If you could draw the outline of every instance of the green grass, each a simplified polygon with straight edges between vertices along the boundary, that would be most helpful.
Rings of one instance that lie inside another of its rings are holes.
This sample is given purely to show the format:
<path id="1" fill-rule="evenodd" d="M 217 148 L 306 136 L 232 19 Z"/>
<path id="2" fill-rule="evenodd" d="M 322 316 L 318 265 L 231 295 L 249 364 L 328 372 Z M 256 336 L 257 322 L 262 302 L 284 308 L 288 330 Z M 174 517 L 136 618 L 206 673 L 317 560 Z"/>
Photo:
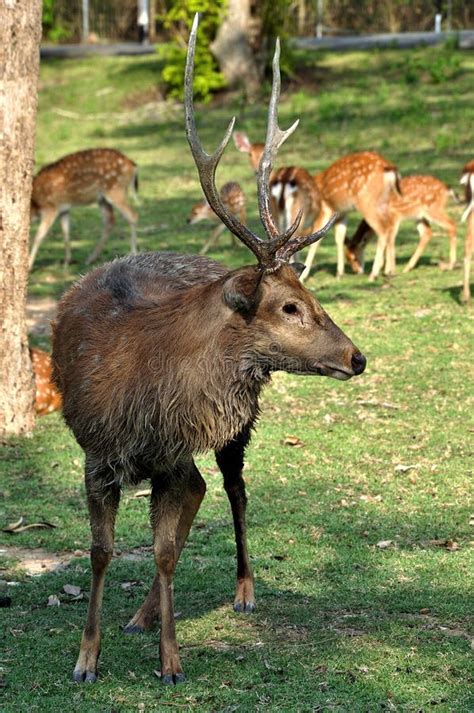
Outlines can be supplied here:
<path id="1" fill-rule="evenodd" d="M 163 689 L 153 672 L 158 669 L 158 630 L 140 637 L 125 637 L 120 630 L 141 603 L 153 574 L 152 553 L 135 562 L 120 557 L 111 564 L 105 597 L 100 678 L 96 686 L 77 686 L 71 681 L 87 600 L 47 607 L 47 599 L 68 583 L 89 588 L 88 558 L 75 558 L 66 570 L 33 578 L 22 575 L 7 561 L 4 576 L 21 584 L 9 588 L 13 607 L 4 611 L 5 627 L 3 704 L 4 711 L 124 711 L 143 710 L 256 711 L 473 711 L 472 638 L 472 405 L 472 310 L 459 305 L 460 271 L 440 272 L 437 262 L 447 258 L 447 237 L 438 232 L 415 272 L 369 286 L 365 276 L 347 275 L 342 282 L 335 282 L 335 245 L 329 236 L 318 251 L 318 268 L 307 285 L 369 358 L 366 374 L 348 383 L 278 374 L 264 396 L 261 421 L 248 452 L 249 536 L 259 608 L 252 617 L 232 613 L 235 559 L 229 507 L 212 457 L 199 459 L 209 489 L 177 570 L 175 585 L 178 635 L 188 682 L 175 690 Z M 282 127 L 300 115 L 301 126 L 281 153 L 280 163 L 300 163 L 316 171 L 350 150 L 375 149 L 396 162 L 403 173 L 430 171 L 455 187 L 461 167 L 471 156 L 474 57 L 441 49 L 301 56 L 313 84 L 284 92 L 280 113 Z M 37 139 L 38 165 L 85 146 L 114 145 L 140 165 L 140 227 L 157 226 L 139 236 L 142 249 L 171 249 L 196 253 L 210 230 L 205 224 L 189 227 L 184 218 L 201 193 L 185 139 L 179 107 L 146 105 L 158 81 L 160 60 L 152 57 L 54 62 L 43 64 Z M 8 443 L 2 453 L 3 522 L 47 519 L 58 529 L 2 537 L 2 543 L 56 551 L 87 549 L 89 532 L 82 477 L 82 453 L 56 414 L 40 420 L 32 438 Z M 32 296 L 57 296 L 85 269 L 84 260 L 99 236 L 100 218 L 96 207 L 72 211 L 74 265 L 65 273 L 60 265 L 62 242 L 58 224 L 44 243 L 31 278 Z M 205 145 L 214 147 L 232 111 L 239 113 L 238 126 L 260 141 L 266 125 L 263 104 L 243 108 L 236 97 L 235 105 L 206 107 L 199 115 Z M 124 492 L 115 545 L 121 552 L 151 544 L 146 501 Z M 253 178 L 245 157 L 229 146 L 218 179 L 238 179 L 249 198 L 251 224 L 257 228 Z M 251 259 L 243 247 L 233 250 L 226 235 L 212 256 L 233 267 Z M 397 254 L 399 267 L 407 261 L 417 243 L 414 227 L 406 223 L 399 234 Z M 127 252 L 128 229 L 120 220 L 107 248 L 106 259 Z M 298 449 L 281 443 L 289 434 L 304 442 Z M 452 551 L 429 541 L 443 539 L 459 543 Z M 138 580 L 130 590 L 122 590 L 122 581 Z M 387 549 L 376 547 L 381 540 L 393 540 Z M 397 465 L 414 465 L 402 472 Z"/>

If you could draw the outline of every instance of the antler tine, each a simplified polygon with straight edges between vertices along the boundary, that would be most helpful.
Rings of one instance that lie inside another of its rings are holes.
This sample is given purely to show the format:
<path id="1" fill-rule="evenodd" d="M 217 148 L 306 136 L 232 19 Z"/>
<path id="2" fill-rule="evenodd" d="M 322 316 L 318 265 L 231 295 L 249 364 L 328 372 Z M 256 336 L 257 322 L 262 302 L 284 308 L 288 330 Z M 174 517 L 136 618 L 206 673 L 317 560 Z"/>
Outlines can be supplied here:
<path id="1" fill-rule="evenodd" d="M 272 215 L 269 202 L 269 179 L 273 163 L 279 148 L 298 126 L 299 119 L 287 130 L 283 132 L 278 125 L 278 104 L 280 93 L 280 70 L 279 66 L 280 50 L 280 43 L 277 37 L 272 66 L 273 74 L 272 91 L 269 106 L 267 132 L 264 150 L 258 169 L 258 198 L 260 218 L 270 240 L 271 249 L 275 251 L 283 245 L 296 231 L 301 220 L 300 214 L 291 227 L 281 235 Z"/>
<path id="2" fill-rule="evenodd" d="M 294 238 L 290 240 L 285 244 L 282 247 L 277 253 L 278 257 L 281 261 L 288 261 L 290 257 L 298 251 L 322 239 L 341 216 L 337 213 L 334 213 L 330 218 L 323 228 L 311 234 Z"/>
<path id="3" fill-rule="evenodd" d="M 235 121 L 235 117 L 231 120 L 223 139 L 214 153 L 210 155 L 205 152 L 198 136 L 194 117 L 193 94 L 194 61 L 199 14 L 196 12 L 189 40 L 185 73 L 185 118 L 186 134 L 198 172 L 202 188 L 211 208 L 230 231 L 248 247 L 256 256 L 261 266 L 265 267 L 270 261 L 270 254 L 268 243 L 257 236 L 241 223 L 224 207 L 215 184 L 215 174 L 219 162 L 232 134 Z"/>

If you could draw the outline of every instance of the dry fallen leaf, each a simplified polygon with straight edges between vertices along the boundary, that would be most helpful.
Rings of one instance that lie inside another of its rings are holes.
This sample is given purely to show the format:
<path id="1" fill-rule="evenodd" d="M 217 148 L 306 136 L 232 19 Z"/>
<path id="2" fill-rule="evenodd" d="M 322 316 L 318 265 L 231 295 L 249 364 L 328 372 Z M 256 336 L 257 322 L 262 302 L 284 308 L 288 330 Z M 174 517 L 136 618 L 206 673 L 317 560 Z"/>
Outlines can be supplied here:
<path id="1" fill-rule="evenodd" d="M 404 473 L 417 468 L 419 467 L 418 464 L 410 465 L 399 464 L 395 466 L 395 472 L 399 472 Z"/>
<path id="2" fill-rule="evenodd" d="M 47 603 L 47 606 L 60 606 L 60 601 L 56 594 L 52 594 L 54 595 L 49 595 Z"/>
<path id="3" fill-rule="evenodd" d="M 459 543 L 453 540 L 449 539 L 433 539 L 429 540 L 429 544 L 433 546 L 443 547 L 450 551 L 457 551 L 460 547 Z"/>
<path id="4" fill-rule="evenodd" d="M 283 445 L 286 445 L 294 447 L 303 447 L 304 445 L 303 441 L 299 438 L 295 436 L 287 436 L 283 441 Z"/>
<path id="5" fill-rule="evenodd" d="M 380 540 L 376 545 L 377 547 L 381 549 L 385 549 L 389 547 L 393 544 L 393 541 L 391 540 Z"/>

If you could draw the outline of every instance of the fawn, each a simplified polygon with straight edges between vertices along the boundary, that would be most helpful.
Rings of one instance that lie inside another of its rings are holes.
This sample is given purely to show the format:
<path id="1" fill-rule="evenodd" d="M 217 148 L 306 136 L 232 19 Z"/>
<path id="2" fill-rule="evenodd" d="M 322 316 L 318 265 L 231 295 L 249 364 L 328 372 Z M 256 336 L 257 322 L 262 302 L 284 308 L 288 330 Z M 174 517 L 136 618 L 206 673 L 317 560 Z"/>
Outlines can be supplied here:
<path id="1" fill-rule="evenodd" d="M 387 221 L 389 227 L 390 240 L 394 243 L 402 220 L 416 220 L 418 233 L 420 237 L 418 245 L 403 271 L 407 272 L 414 268 L 432 237 L 431 223 L 436 223 L 448 231 L 450 248 L 449 261 L 449 269 L 453 269 L 456 261 L 456 225 L 446 212 L 446 205 L 450 197 L 456 199 L 455 195 L 443 182 L 432 176 L 426 175 L 414 175 L 405 177 L 400 180 L 400 186 L 401 196 L 398 192 L 391 193 L 387 206 Z M 346 255 L 354 272 L 363 273 L 363 255 L 364 249 L 373 232 L 367 222 L 363 220 L 346 246 Z M 395 248 L 393 244 L 389 252 L 392 262 L 389 268 L 391 273 L 395 273 Z"/>
<path id="2" fill-rule="evenodd" d="M 232 181 L 224 184 L 220 192 L 220 198 L 227 210 L 238 218 L 241 223 L 246 224 L 246 205 L 245 194 L 237 182 Z M 206 198 L 192 207 L 190 215 L 187 223 L 194 224 L 202 220 L 208 219 L 220 222 Z M 221 222 L 212 232 L 210 237 L 201 250 L 199 254 L 206 254 L 210 248 L 216 244 L 221 234 L 225 231 L 226 227 L 224 223 Z M 233 245 L 235 241 L 234 235 L 231 232 Z"/>
<path id="3" fill-rule="evenodd" d="M 61 395 L 52 381 L 52 369 L 51 358 L 49 354 L 37 348 L 30 348 L 30 353 L 35 383 L 35 400 L 34 404 L 35 410 L 38 415 L 44 415 L 61 409 L 62 403 Z"/>
<path id="4" fill-rule="evenodd" d="M 65 156 L 57 161 L 42 168 L 33 180 L 31 203 L 31 217 L 40 216 L 40 223 L 31 248 L 29 259 L 29 269 L 33 267 L 39 247 L 59 214 L 65 247 L 64 264 L 68 265 L 71 259 L 69 210 L 72 206 L 88 205 L 97 201 L 102 212 L 103 224 L 102 236 L 87 261 L 89 265 L 98 258 L 106 243 L 115 220 L 114 215 L 114 206 L 129 223 L 131 231 L 131 254 L 137 253 L 137 242 L 136 231 L 137 215 L 130 206 L 127 199 L 127 192 L 130 187 L 136 192 L 138 185 L 137 165 L 118 150 L 103 148 L 96 148 L 76 152 Z"/>
<path id="5" fill-rule="evenodd" d="M 243 476 L 244 452 L 259 413 L 259 394 L 276 369 L 296 374 L 320 375 L 346 380 L 365 371 L 366 359 L 348 337 L 340 330 L 310 292 L 302 286 L 289 262 L 291 255 L 324 236 L 332 223 L 313 235 L 294 237 L 298 222 L 281 234 L 270 212 L 268 180 L 277 150 L 297 126 L 281 132 L 276 120 L 280 84 L 278 41 L 273 62 L 273 82 L 266 143 L 258 174 L 258 207 L 267 238 L 260 238 L 234 216 L 223 203 L 215 184 L 215 171 L 232 133 L 234 119 L 214 154 L 204 152 L 196 131 L 193 103 L 193 73 L 198 15 L 190 35 L 185 74 L 185 121 L 187 137 L 206 199 L 219 218 L 254 255 L 258 263 L 231 270 L 203 256 L 152 253 L 120 259 L 91 271 L 62 298 L 53 335 L 54 378 L 62 394 L 64 417 L 85 453 L 85 478 L 92 533 L 91 559 L 92 581 L 87 617 L 74 674 L 75 681 L 95 682 L 100 645 L 100 616 L 106 570 L 112 558 L 115 520 L 122 485 L 149 478 L 152 484 L 151 507 L 156 574 L 145 601 L 125 629 L 129 634 L 150 629 L 159 615 L 161 623 L 160 641 L 161 679 L 164 684 L 177 684 L 184 680 L 175 630 L 173 579 L 177 562 L 207 487 L 194 462 L 194 454 L 214 449 L 232 510 L 237 550 L 237 582 L 234 611 L 250 613 L 255 609 L 254 585 L 246 538 L 246 497 Z"/>

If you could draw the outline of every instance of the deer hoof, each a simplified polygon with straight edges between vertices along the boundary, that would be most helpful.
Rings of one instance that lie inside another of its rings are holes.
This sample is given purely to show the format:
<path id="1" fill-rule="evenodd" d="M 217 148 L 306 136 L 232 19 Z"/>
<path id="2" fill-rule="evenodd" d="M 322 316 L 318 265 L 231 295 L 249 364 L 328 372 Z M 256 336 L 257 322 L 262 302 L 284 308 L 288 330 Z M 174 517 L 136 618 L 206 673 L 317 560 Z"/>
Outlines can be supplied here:
<path id="1" fill-rule="evenodd" d="M 181 683 L 185 682 L 186 678 L 184 673 L 180 672 L 175 674 L 166 674 L 161 677 L 161 680 L 164 685 L 177 685 Z"/>
<path id="2" fill-rule="evenodd" d="M 80 669 L 75 669 L 73 673 L 73 680 L 78 683 L 83 683 L 81 682 L 90 683 L 95 683 L 97 680 L 97 674 L 92 671 L 84 671 Z"/>
<path id="3" fill-rule="evenodd" d="M 233 606 L 234 611 L 238 613 L 245 613 L 249 614 L 254 612 L 256 608 L 255 602 L 251 601 L 244 602 L 236 601 Z"/>
<path id="4" fill-rule="evenodd" d="M 141 634 L 145 632 L 144 628 L 138 625 L 134 624 L 133 625 L 127 624 L 129 625 L 124 626 L 122 630 L 124 634 Z"/>

